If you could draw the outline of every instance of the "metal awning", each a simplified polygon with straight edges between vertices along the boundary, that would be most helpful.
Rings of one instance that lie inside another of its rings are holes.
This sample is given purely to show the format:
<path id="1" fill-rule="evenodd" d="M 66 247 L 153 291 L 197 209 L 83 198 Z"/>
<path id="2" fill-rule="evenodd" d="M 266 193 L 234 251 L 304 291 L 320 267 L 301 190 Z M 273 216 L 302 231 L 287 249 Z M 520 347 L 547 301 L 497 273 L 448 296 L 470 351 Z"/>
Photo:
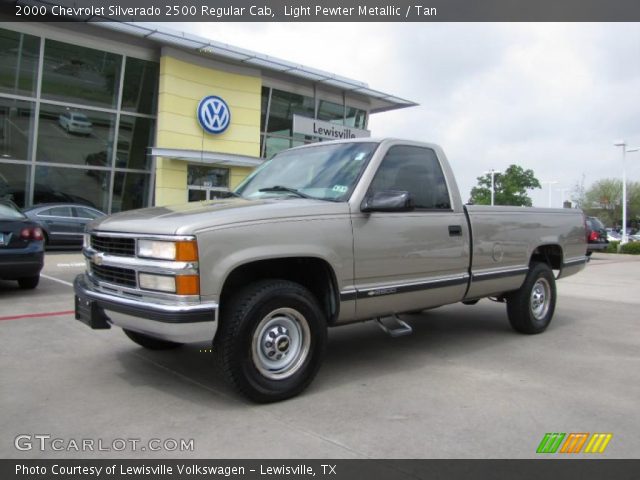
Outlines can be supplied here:
<path id="1" fill-rule="evenodd" d="M 262 158 L 240 155 L 217 152 L 196 150 L 150 147 L 150 156 L 155 157 L 163 157 L 180 160 L 210 164 L 241 167 L 256 167 L 260 165 L 265 161 Z"/>

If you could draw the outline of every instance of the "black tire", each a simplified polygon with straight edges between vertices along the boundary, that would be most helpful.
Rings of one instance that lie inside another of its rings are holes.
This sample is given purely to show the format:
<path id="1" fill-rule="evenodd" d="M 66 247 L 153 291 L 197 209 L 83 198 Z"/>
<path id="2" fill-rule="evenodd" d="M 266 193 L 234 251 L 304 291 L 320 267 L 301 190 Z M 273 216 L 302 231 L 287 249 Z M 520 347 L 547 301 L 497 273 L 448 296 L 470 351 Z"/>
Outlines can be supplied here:
<path id="1" fill-rule="evenodd" d="M 249 285 L 234 296 L 222 311 L 220 324 L 213 346 L 218 366 L 229 384 L 242 394 L 255 402 L 264 403 L 279 401 L 298 395 L 311 383 L 321 365 L 327 342 L 327 327 L 326 320 L 314 295 L 301 285 L 287 280 L 270 279 L 259 281 Z"/>
<path id="2" fill-rule="evenodd" d="M 35 275 L 37 276 L 25 277 L 21 278 L 17 280 L 20 288 L 23 289 L 27 290 L 31 289 L 35 289 L 39 283 L 39 275 Z"/>
<path id="3" fill-rule="evenodd" d="M 520 289 L 506 295 L 508 317 L 512 328 L 518 332 L 528 334 L 537 334 L 542 332 L 547 328 L 551 321 L 554 313 L 556 301 L 556 288 L 554 275 L 550 267 L 544 263 L 534 263 L 530 265 L 529 271 L 523 284 Z"/>
<path id="4" fill-rule="evenodd" d="M 165 350 L 177 348 L 184 344 L 180 343 L 164 340 L 138 332 L 132 331 L 127 329 L 123 329 L 124 333 L 135 343 L 147 349 L 154 350 Z"/>

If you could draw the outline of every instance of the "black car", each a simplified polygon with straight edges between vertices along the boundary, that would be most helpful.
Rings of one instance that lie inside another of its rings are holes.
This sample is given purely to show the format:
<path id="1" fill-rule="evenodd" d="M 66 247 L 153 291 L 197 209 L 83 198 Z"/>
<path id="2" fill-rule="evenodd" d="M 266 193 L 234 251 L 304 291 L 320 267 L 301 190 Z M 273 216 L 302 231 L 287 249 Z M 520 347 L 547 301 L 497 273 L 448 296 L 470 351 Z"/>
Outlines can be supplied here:
<path id="1" fill-rule="evenodd" d="M 607 248 L 609 243 L 607 237 L 607 232 L 604 225 L 602 223 L 597 217 L 586 217 L 585 224 L 586 222 L 587 248 L 587 256 L 591 255 L 593 251 L 601 251 Z"/>
<path id="2" fill-rule="evenodd" d="M 17 280 L 20 287 L 24 289 L 33 289 L 38 285 L 40 273 L 43 266 L 44 252 L 44 238 L 42 230 L 37 223 L 28 219 L 13 202 L 0 199 L 0 279 L 7 280 Z"/>
<path id="3" fill-rule="evenodd" d="M 83 235 L 86 224 L 97 218 L 105 216 L 104 212 L 81 204 L 65 203 L 56 203 L 54 204 L 46 204 L 33 206 L 24 210 L 25 215 L 32 220 L 38 223 L 42 228 L 46 245 L 74 245 L 81 246 L 83 241 Z"/>

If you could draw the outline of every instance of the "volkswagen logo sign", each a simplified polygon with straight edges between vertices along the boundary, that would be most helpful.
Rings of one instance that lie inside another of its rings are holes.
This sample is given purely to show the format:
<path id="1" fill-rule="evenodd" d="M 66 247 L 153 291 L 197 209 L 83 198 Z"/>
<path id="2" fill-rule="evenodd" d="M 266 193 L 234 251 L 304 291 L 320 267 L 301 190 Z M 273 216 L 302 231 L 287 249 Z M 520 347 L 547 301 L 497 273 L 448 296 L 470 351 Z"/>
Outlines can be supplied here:
<path id="1" fill-rule="evenodd" d="M 229 126 L 231 117 L 230 110 L 226 102 L 221 98 L 217 96 L 207 96 L 200 101 L 197 110 L 197 118 L 202 128 L 206 131 L 213 134 L 219 134 L 224 132 Z"/>

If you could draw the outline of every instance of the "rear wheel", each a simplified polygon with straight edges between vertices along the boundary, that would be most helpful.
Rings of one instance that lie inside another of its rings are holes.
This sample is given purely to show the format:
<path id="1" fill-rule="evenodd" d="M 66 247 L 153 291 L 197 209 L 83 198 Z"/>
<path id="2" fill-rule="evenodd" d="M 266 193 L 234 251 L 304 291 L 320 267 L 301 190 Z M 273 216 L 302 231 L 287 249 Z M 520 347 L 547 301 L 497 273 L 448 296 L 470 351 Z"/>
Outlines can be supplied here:
<path id="1" fill-rule="evenodd" d="M 124 333 L 134 342 L 139 345 L 145 348 L 152 350 L 162 350 L 173 349 L 182 346 L 183 344 L 160 339 L 156 337 L 151 336 L 141 333 L 133 331 L 127 329 L 123 329 Z"/>
<path id="2" fill-rule="evenodd" d="M 513 329 L 521 333 L 532 334 L 541 333 L 547 328 L 553 317 L 556 301 L 556 292 L 555 279 L 551 269 L 546 263 L 534 263 L 530 267 L 527 277 L 519 290 L 506 295 L 508 318 Z"/>
<path id="3" fill-rule="evenodd" d="M 17 280 L 20 288 L 23 289 L 35 289 L 39 283 L 39 275 L 35 275 L 37 276 L 25 277 L 21 278 Z"/>
<path id="4" fill-rule="evenodd" d="M 263 403 L 277 401 L 292 397 L 300 393 L 310 384 L 321 364 L 326 344 L 327 332 L 325 319 L 315 297 L 307 289 L 296 283 L 283 280 L 263 280 L 250 285 L 235 296 L 224 310 L 213 349 L 220 367 L 227 381 L 242 394 L 254 401 Z"/>

